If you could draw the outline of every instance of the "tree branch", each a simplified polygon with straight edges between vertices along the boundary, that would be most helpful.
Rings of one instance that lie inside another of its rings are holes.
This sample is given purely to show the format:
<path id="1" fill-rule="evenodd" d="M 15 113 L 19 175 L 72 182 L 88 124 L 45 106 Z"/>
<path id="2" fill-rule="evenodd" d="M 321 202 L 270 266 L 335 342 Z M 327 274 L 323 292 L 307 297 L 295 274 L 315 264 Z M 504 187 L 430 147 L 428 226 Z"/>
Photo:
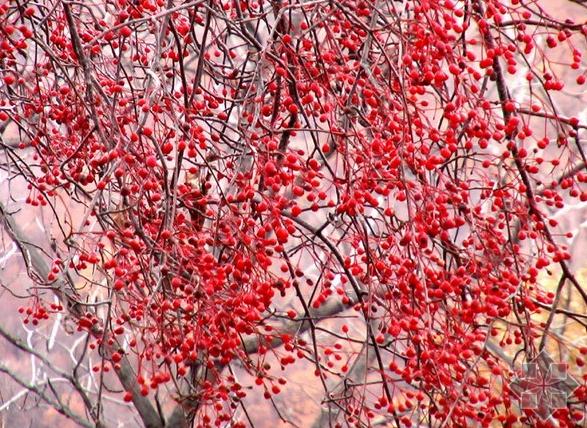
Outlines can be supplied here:
<path id="1" fill-rule="evenodd" d="M 59 401 L 55 401 L 51 399 L 36 385 L 28 383 L 10 370 L 8 367 L 1 363 L 0 364 L 0 371 L 6 374 L 21 386 L 32 392 L 41 398 L 41 399 L 54 408 L 60 413 L 64 415 L 84 427 L 91 428 L 95 428 L 95 425 L 75 413 L 67 406 Z"/>
<path id="2" fill-rule="evenodd" d="M 123 359 L 119 362 L 120 368 L 115 370 L 116 374 L 125 390 L 132 393 L 132 401 L 146 428 L 158 428 L 163 426 L 160 418 L 154 407 L 148 398 L 142 396 L 133 370 L 127 357 L 123 355 Z M 8 212 L 2 203 L 0 203 L 0 219 L 6 232 L 19 248 L 23 256 L 30 264 L 40 278 L 46 278 L 51 270 L 35 246 L 26 241 L 24 234 L 14 220 L 12 214 Z M 59 299 L 65 303 L 68 313 L 78 319 L 83 316 L 82 306 L 66 287 L 64 282 L 51 288 Z M 100 328 L 97 324 L 89 331 L 93 336 L 103 340 L 107 357 L 115 351 L 114 346 L 109 344 Z"/>

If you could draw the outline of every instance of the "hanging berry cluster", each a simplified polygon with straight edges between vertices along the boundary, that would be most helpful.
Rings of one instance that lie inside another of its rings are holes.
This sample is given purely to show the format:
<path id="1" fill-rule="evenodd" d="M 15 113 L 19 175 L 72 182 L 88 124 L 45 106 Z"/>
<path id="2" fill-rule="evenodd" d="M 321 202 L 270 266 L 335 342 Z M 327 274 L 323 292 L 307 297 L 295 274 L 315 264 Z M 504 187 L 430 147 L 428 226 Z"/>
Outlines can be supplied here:
<path id="1" fill-rule="evenodd" d="M 336 407 L 350 425 L 384 415 L 400 426 L 417 426 L 417 416 L 433 426 L 488 426 L 496 420 L 510 427 L 517 422 L 538 423 L 535 415 L 520 410 L 509 386 L 516 369 L 503 357 L 519 351 L 529 359 L 538 353 L 553 321 L 537 321 L 541 311 L 557 307 L 563 286 L 587 302 L 587 294 L 569 268 L 568 232 L 560 228 L 554 214 L 569 204 L 586 201 L 585 113 L 558 107 L 586 82 L 583 60 L 587 33 L 586 23 L 557 19 L 545 1 L 494 0 L 320 1 L 119 1 L 96 4 L 99 14 L 79 4 L 48 1 L 27 7 L 11 2 L 0 5 L 0 125 L 18 134 L 18 144 L 5 146 L 17 174 L 28 180 L 28 203 L 35 206 L 67 206 L 66 217 L 53 209 L 61 234 L 60 259 L 44 284 L 58 284 L 66 274 L 79 282 L 80 301 L 96 291 L 112 302 L 107 318 L 90 306 L 78 318 L 78 326 L 117 348 L 109 357 L 115 370 L 124 356 L 135 363 L 140 393 L 145 396 L 164 385 L 178 385 L 189 373 L 196 387 L 174 391 L 179 401 L 197 397 L 196 418 L 203 427 L 228 420 L 247 391 L 226 368 L 237 360 L 252 377 L 255 390 L 270 398 L 288 384 L 277 368 L 310 360 L 321 381 L 349 376 L 359 355 L 356 338 L 375 359 L 367 363 L 368 388 L 349 388 Z M 340 313 L 354 314 L 351 322 L 327 321 L 337 344 L 321 344 L 314 331 L 321 322 Z M 571 426 L 584 418 L 577 405 L 554 413 L 561 426 Z M 540 285 L 543 274 L 562 271 L 562 285 L 556 294 Z M 36 302 L 26 317 L 46 318 L 43 306 Z"/>

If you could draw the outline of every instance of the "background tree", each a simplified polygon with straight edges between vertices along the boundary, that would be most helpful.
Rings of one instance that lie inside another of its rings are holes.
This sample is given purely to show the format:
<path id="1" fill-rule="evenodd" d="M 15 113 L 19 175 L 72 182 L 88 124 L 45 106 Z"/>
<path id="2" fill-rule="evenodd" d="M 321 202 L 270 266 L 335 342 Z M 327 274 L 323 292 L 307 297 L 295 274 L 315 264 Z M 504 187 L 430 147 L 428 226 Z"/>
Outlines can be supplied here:
<path id="1" fill-rule="evenodd" d="M 587 391 L 582 374 L 586 320 L 587 290 L 570 258 L 586 212 L 585 109 L 581 104 L 585 74 L 587 11 L 582 2 L 561 2 L 568 16 L 558 16 L 552 1 L 524 0 L 305 0 L 197 0 L 15 1 L 0 3 L 0 115 L 3 187 L 0 215 L 4 228 L 4 300 L 21 302 L 19 322 L 15 324 L 16 309 L 4 313 L 0 334 L 15 356 L 27 355 L 27 365 L 9 357 L 0 366 L 13 388 L 3 392 L 2 412 L 18 406 L 48 406 L 80 426 L 268 426 L 280 423 L 302 426 L 477 426 L 554 423 L 564 426 L 583 425 Z M 570 400 L 546 422 L 520 405 L 513 382 L 522 362 L 537 358 L 541 349 L 566 362 L 581 386 L 562 386 Z M 312 408 L 303 415 L 292 411 L 304 392 Z"/>

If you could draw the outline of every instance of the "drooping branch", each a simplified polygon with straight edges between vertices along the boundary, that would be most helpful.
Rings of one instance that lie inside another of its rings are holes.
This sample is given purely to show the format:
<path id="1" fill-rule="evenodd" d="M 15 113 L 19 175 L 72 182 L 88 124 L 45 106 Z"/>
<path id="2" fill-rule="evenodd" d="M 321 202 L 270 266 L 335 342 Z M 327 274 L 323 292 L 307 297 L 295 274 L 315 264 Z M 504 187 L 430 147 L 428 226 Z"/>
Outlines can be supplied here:
<path id="1" fill-rule="evenodd" d="M 154 407 L 147 397 L 142 396 L 136 379 L 136 375 L 127 356 L 123 356 L 119 364 L 120 368 L 115 370 L 117 376 L 125 390 L 132 393 L 132 400 L 145 426 L 149 428 L 158 428 L 163 426 L 161 419 Z M 26 259 L 39 278 L 45 278 L 49 275 L 50 269 L 37 248 L 28 241 L 11 213 L 0 202 L 0 216 L 5 231 L 20 249 L 23 258 Z M 73 287 L 63 281 L 59 281 L 50 288 L 64 304 L 69 314 L 79 319 L 83 316 L 83 306 L 73 293 Z M 108 340 L 104 340 L 104 333 L 99 326 L 94 326 L 89 332 L 96 338 L 102 340 L 107 356 L 111 355 L 115 351 L 114 347 L 108 344 Z"/>
<path id="2" fill-rule="evenodd" d="M 87 411 L 91 416 L 96 428 L 100 428 L 104 426 L 93 406 L 89 397 L 74 374 L 73 376 L 62 369 L 57 367 L 46 357 L 36 350 L 27 345 L 24 341 L 19 338 L 12 335 L 0 325 L 0 335 L 6 340 L 14 346 L 29 354 L 33 355 L 41 361 L 53 371 L 71 383 L 71 385 L 75 388 L 82 399 Z"/>
<path id="3" fill-rule="evenodd" d="M 523 183 L 528 205 L 529 212 L 537 217 L 540 221 L 544 221 L 544 216 L 538 208 L 535 193 L 527 171 L 519 154 L 518 147 L 512 142 L 509 146 L 516 168 Z M 510 99 L 509 91 L 505 76 L 499 59 L 496 55 L 493 59 L 493 66 L 496 79 L 496 83 L 498 95 L 501 105 L 501 110 L 506 124 L 515 115 L 515 111 L 510 111 L 506 106 Z M 564 277 L 570 282 L 581 296 L 586 304 L 587 302 L 587 292 L 579 283 L 570 269 L 567 262 L 562 258 L 558 263 L 562 269 Z M 484 34 L 484 42 L 488 49 L 496 49 L 492 33 L 487 29 Z M 544 228 L 544 233 L 548 242 L 552 245 L 556 247 L 557 245 L 548 226 L 546 224 Z M 479 11 L 484 11 L 481 3 L 477 0 L 475 3 Z M 514 136 L 511 132 L 506 138 L 513 140 Z M 562 287 L 557 291 L 562 292 Z"/>
<path id="4" fill-rule="evenodd" d="M 60 413 L 64 415 L 78 424 L 86 428 L 96 428 L 98 425 L 91 423 L 81 416 L 74 412 L 65 404 L 59 400 L 53 400 L 43 391 L 37 385 L 29 383 L 13 372 L 12 370 L 2 363 L 0 363 L 0 372 L 4 373 L 25 389 L 29 390 Z"/>

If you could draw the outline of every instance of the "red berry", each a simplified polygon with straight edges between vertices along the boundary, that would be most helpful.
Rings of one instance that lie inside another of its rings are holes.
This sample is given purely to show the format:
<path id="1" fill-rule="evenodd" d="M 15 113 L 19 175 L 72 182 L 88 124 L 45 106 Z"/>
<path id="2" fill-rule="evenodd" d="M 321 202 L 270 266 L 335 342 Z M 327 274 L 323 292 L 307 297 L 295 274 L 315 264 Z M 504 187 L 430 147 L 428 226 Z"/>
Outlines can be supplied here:
<path id="1" fill-rule="evenodd" d="M 14 76 L 12 75 L 5 75 L 3 79 L 6 84 L 9 85 L 13 84 L 15 81 L 16 80 Z"/>
<path id="2" fill-rule="evenodd" d="M 120 29 L 120 35 L 125 38 L 129 37 L 132 34 L 132 30 L 127 26 L 125 26 Z"/>
<path id="3" fill-rule="evenodd" d="M 277 239 L 280 244 L 283 244 L 287 242 L 289 235 L 288 231 L 284 228 L 279 228 L 275 231 Z"/>

